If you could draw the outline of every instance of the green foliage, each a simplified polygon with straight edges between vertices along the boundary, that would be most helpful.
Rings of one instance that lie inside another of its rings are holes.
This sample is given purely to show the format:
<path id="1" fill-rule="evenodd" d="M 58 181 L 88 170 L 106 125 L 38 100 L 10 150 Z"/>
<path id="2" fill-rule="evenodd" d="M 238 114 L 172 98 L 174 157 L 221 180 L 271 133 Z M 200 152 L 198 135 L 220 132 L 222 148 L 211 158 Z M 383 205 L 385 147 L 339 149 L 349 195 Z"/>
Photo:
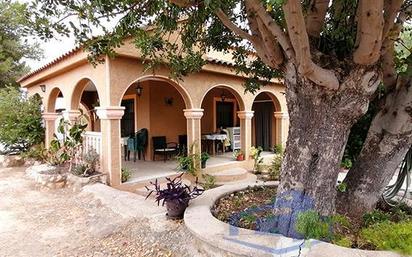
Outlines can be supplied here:
<path id="1" fill-rule="evenodd" d="M 206 190 L 211 189 L 215 187 L 216 187 L 216 180 L 215 176 L 208 174 L 202 174 L 202 175 L 204 182 L 202 183 L 202 187 Z"/>
<path id="2" fill-rule="evenodd" d="M 11 153 L 16 152 L 27 151 L 31 146 L 42 143 L 44 136 L 44 129 L 42 125 L 41 108 L 41 98 L 37 95 L 30 97 L 28 97 L 21 93 L 18 89 L 11 87 L 0 89 L 0 143 L 5 146 L 5 152 Z"/>
<path id="3" fill-rule="evenodd" d="M 347 191 L 347 184 L 344 182 L 340 182 L 337 186 L 337 190 L 340 192 L 342 192 L 342 193 Z"/>
<path id="4" fill-rule="evenodd" d="M 302 235 L 307 239 L 316 239 L 328 241 L 338 241 L 342 239 L 342 236 L 338 233 L 334 231 L 339 229 L 347 229 L 351 227 L 349 220 L 345 216 L 339 215 L 333 215 L 329 217 L 321 217 L 315 210 L 309 210 L 304 212 L 299 213 L 296 222 L 295 227 L 296 231 Z"/>
<path id="5" fill-rule="evenodd" d="M 79 176 L 87 177 L 92 175 L 97 172 L 97 167 L 99 163 L 99 157 L 98 153 L 94 150 L 91 150 L 81 155 L 81 158 L 77 158 L 71 169 L 71 172 L 76 175 Z"/>
<path id="6" fill-rule="evenodd" d="M 341 167 L 345 169 L 350 169 L 352 167 L 352 163 L 351 159 L 346 158 L 344 159 L 343 159 L 341 163 Z"/>
<path id="7" fill-rule="evenodd" d="M 131 175 L 131 174 L 130 170 L 126 168 L 122 168 L 121 171 L 121 179 L 122 183 L 126 182 L 130 179 Z"/>
<path id="8" fill-rule="evenodd" d="M 386 221 L 372 225 L 368 227 L 361 230 L 360 234 L 361 240 L 360 238 L 361 243 L 366 244 L 372 245 L 378 250 L 390 250 L 398 252 L 402 254 L 408 255 L 412 255 L 412 221 L 404 221 L 397 223 Z"/>
<path id="9" fill-rule="evenodd" d="M 250 150 L 250 155 L 254 161 L 254 165 L 253 170 L 255 173 L 259 172 L 259 166 L 263 161 L 263 157 L 262 159 L 261 154 L 263 150 L 263 148 L 259 146 L 259 147 L 255 148 L 257 147 L 252 146 Z"/>
<path id="10" fill-rule="evenodd" d="M 194 176 L 196 176 L 199 169 L 199 167 L 197 167 L 197 163 L 201 161 L 201 155 L 196 153 L 194 153 L 194 148 L 196 145 L 196 143 L 193 144 L 189 146 L 189 152 L 192 154 L 185 154 L 177 156 L 178 166 L 177 168 L 182 171 L 184 171 Z"/>
<path id="11" fill-rule="evenodd" d="M 41 144 L 35 145 L 31 147 L 30 148 L 30 149 L 25 152 L 24 151 L 21 155 L 24 159 L 28 160 L 31 159 L 42 162 L 46 162 L 47 156 L 47 150 L 42 142 Z"/>
<path id="12" fill-rule="evenodd" d="M 27 4 L 23 4 L 16 1 L 9 1 L 1 0 L 0 3 L 0 87 L 4 87 L 6 85 L 17 85 L 16 80 L 25 73 L 29 72 L 29 68 L 24 61 L 25 58 L 39 60 L 42 55 L 42 52 L 38 44 L 29 44 L 25 36 L 30 33 L 32 27 L 28 18 L 29 14 Z"/>
<path id="13" fill-rule="evenodd" d="M 271 180 L 279 180 L 280 176 L 281 169 L 283 158 L 283 154 L 278 154 L 276 155 L 275 155 L 271 163 L 271 166 L 269 174 Z"/>
<path id="14" fill-rule="evenodd" d="M 283 154 L 284 150 L 282 145 L 281 144 L 277 144 L 273 146 L 273 153 L 278 154 Z"/>
<path id="15" fill-rule="evenodd" d="M 50 143 L 50 145 L 47 151 L 47 162 L 52 165 L 61 165 L 67 162 L 74 160 L 77 154 L 81 153 L 81 149 L 83 141 L 82 136 L 87 126 L 87 123 L 83 123 L 85 119 L 84 120 L 84 115 L 81 111 L 81 115 L 75 120 L 73 124 L 63 119 L 60 120 L 57 130 L 63 135 L 63 139 L 59 140 L 56 136 Z"/>
<path id="16" fill-rule="evenodd" d="M 201 155 L 201 160 L 202 162 L 206 162 L 209 158 L 210 160 L 210 157 L 208 153 L 206 152 L 202 152 Z"/>
<path id="17" fill-rule="evenodd" d="M 295 226 L 296 231 L 302 235 L 307 239 L 319 239 L 328 240 L 332 237 L 330 229 L 330 224 L 322 220 L 318 213 L 312 210 L 307 211 L 299 213 L 297 219 Z"/>
<path id="18" fill-rule="evenodd" d="M 344 247 L 351 248 L 352 244 L 352 240 L 350 238 L 346 237 L 342 237 L 337 240 L 334 240 L 333 243 L 340 246 Z"/>
<path id="19" fill-rule="evenodd" d="M 367 227 L 371 225 L 383 222 L 390 220 L 390 214 L 386 212 L 384 212 L 380 210 L 372 210 L 374 211 L 364 214 L 363 219 L 363 226 Z"/>

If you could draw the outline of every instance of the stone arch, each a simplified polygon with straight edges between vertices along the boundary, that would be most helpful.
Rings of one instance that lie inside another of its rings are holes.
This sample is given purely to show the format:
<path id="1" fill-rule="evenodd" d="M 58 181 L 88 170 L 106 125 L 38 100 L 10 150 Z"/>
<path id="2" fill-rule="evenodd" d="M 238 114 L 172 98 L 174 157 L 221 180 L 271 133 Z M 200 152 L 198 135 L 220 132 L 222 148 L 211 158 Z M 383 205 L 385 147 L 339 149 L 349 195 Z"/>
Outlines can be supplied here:
<path id="1" fill-rule="evenodd" d="M 244 101 L 240 93 L 233 87 L 229 85 L 225 84 L 217 84 L 215 85 L 208 88 L 208 89 L 203 95 L 200 102 L 200 106 L 202 106 L 204 100 L 207 94 L 213 89 L 218 88 L 222 88 L 226 89 L 232 93 L 236 99 L 239 105 L 239 111 L 244 111 L 246 110 L 246 106 Z"/>
<path id="2" fill-rule="evenodd" d="M 46 108 L 47 112 L 51 112 L 51 113 L 56 111 L 55 107 L 57 98 L 60 96 L 58 95 L 63 95 L 64 98 L 64 96 L 62 91 L 59 87 L 55 87 L 51 89 L 49 94 L 48 94 L 46 103 Z"/>
<path id="3" fill-rule="evenodd" d="M 262 94 L 266 94 L 272 101 L 274 105 L 275 109 L 276 112 L 280 112 L 284 111 L 278 98 L 272 91 L 268 90 L 260 90 L 254 97 L 252 103 L 253 105 L 253 103 L 258 96 Z"/>
<path id="4" fill-rule="evenodd" d="M 95 83 L 89 78 L 85 77 L 85 78 L 80 79 L 76 84 L 71 95 L 70 102 L 72 111 L 73 110 L 78 110 L 81 102 L 82 96 L 86 88 L 90 86 L 94 87 L 96 90 L 98 99 L 102 99 L 99 93 L 99 91 Z"/>
<path id="5" fill-rule="evenodd" d="M 139 82 L 150 81 L 162 81 L 167 83 L 174 87 L 179 93 L 182 97 L 184 101 L 186 109 L 192 109 L 193 107 L 193 103 L 191 98 L 189 94 L 185 88 L 183 86 L 176 82 L 165 76 L 159 75 L 147 75 L 145 76 L 139 77 L 139 78 L 131 82 L 127 87 L 123 89 L 122 93 L 120 95 L 120 99 L 117 99 L 117 105 L 120 106 L 121 104 L 122 98 L 130 87 L 134 84 Z"/>

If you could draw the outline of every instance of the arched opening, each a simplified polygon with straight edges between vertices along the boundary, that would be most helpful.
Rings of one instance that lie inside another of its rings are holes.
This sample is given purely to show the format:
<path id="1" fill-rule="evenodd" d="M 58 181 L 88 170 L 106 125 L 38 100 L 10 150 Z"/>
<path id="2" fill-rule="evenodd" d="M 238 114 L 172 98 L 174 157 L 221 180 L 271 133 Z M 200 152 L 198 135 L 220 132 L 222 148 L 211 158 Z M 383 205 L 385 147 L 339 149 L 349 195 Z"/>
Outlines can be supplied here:
<path id="1" fill-rule="evenodd" d="M 125 109 L 124 114 L 121 120 L 121 136 L 123 167 L 131 171 L 131 181 L 144 177 L 161 176 L 166 175 L 175 174 L 177 165 L 176 161 L 174 157 L 181 151 L 187 141 L 187 124 L 183 109 L 187 108 L 187 100 L 173 82 L 162 79 L 152 78 L 148 78 L 140 79 L 132 83 L 125 92 L 120 103 Z"/>
<path id="2" fill-rule="evenodd" d="M 72 110 L 82 110 L 86 117 L 88 124 L 87 131 L 101 132 L 100 121 L 95 111 L 95 107 L 100 106 L 100 100 L 98 92 L 96 87 L 94 83 L 90 79 L 84 78 L 78 82 L 73 92 L 71 99 L 71 106 Z"/>
<path id="3" fill-rule="evenodd" d="M 232 160 L 232 152 L 241 148 L 240 135 L 240 120 L 237 113 L 244 110 L 244 104 L 240 95 L 232 88 L 228 86 L 220 85 L 210 89 L 205 95 L 202 100 L 203 117 L 201 119 L 201 123 L 202 145 L 201 143 L 202 152 L 208 152 L 213 158 L 209 161 L 213 164 L 215 162 L 217 163 L 223 160 Z"/>
<path id="4" fill-rule="evenodd" d="M 255 98 L 252 107 L 253 112 L 254 110 L 254 115 L 252 119 L 252 145 L 258 147 L 262 147 L 264 151 L 271 151 L 274 145 L 282 143 L 278 141 L 277 129 L 276 131 L 277 126 L 275 117 L 274 113 L 280 111 L 280 105 L 278 101 L 274 95 L 268 92 L 260 92 Z"/>
<path id="5" fill-rule="evenodd" d="M 64 110 L 65 110 L 64 97 L 61 90 L 57 87 L 54 87 L 50 92 L 48 97 L 46 110 L 51 113 L 56 112 L 60 112 Z"/>

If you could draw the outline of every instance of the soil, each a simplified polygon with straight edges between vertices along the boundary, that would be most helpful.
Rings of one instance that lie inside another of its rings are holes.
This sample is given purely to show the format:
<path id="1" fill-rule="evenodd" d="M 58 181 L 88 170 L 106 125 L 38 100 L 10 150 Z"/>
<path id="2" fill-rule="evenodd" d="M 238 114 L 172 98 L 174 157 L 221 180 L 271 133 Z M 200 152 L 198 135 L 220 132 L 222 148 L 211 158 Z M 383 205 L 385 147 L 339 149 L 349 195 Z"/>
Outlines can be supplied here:
<path id="1" fill-rule="evenodd" d="M 152 201 L 144 201 L 144 197 L 119 191 L 104 185 L 99 185 L 101 199 L 94 194 L 88 192 L 74 192 L 67 188 L 52 190 L 39 190 L 35 185 L 34 181 L 25 176 L 25 168 L 0 168 L 0 256 L 8 257 L 31 256 L 29 257 L 66 256 L 177 256 L 181 257 L 204 256 L 195 246 L 194 239 L 181 221 L 166 220 L 165 208 L 159 207 Z"/>
<path id="2" fill-rule="evenodd" d="M 271 226 L 275 217 L 273 213 L 273 204 L 275 203 L 277 187 L 261 186 L 253 187 L 227 195 L 216 202 L 212 209 L 212 214 L 217 218 L 222 221 L 238 227 L 255 230 L 270 232 L 276 232 L 271 230 L 275 227 Z"/>

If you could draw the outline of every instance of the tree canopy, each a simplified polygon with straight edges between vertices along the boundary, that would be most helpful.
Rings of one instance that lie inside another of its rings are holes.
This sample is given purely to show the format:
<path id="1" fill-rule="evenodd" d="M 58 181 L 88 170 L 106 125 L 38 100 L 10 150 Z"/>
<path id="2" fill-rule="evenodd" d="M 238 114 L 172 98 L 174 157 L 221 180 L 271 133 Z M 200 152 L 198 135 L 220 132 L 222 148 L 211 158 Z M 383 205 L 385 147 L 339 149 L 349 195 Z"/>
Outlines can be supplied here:
<path id="1" fill-rule="evenodd" d="M 29 43 L 25 36 L 29 34 L 31 29 L 27 4 L 23 4 L 6 0 L 0 0 L 0 86 L 9 85 L 9 84 L 16 85 L 16 80 L 25 73 L 27 73 L 30 69 L 23 60 L 26 59 L 39 59 L 42 55 L 42 51 L 37 43 Z"/>

